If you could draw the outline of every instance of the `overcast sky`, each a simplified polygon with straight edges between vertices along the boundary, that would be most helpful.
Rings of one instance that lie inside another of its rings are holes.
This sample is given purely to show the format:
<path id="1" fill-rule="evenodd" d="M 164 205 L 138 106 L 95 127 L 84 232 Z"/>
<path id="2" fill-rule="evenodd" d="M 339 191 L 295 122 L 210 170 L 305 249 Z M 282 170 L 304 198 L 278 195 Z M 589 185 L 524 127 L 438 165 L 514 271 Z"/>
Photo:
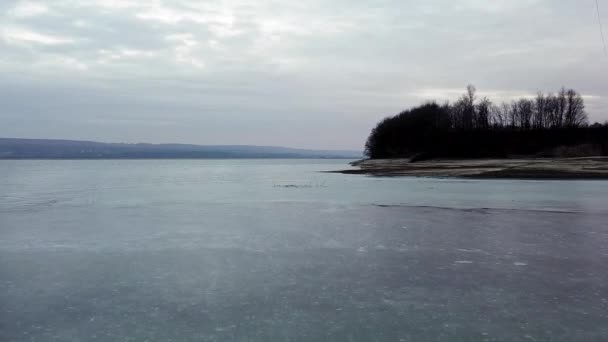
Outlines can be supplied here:
<path id="1" fill-rule="evenodd" d="M 249 0 L 158 1 L 152 0 L 69 0 L 21 1 L 1 0 L 0 5 L 0 137 L 59 138 L 122 142 L 282 145 L 295 147 L 361 149 L 369 132 L 379 119 L 431 98 L 454 99 L 472 82 L 482 94 L 498 101 L 541 91 L 554 91 L 563 85 L 583 92 L 592 122 L 608 120 L 608 57 L 603 52 L 594 0 L 383 0 L 333 0 L 279 1 Z M 608 0 L 600 0 L 604 26 L 608 28 Z"/>

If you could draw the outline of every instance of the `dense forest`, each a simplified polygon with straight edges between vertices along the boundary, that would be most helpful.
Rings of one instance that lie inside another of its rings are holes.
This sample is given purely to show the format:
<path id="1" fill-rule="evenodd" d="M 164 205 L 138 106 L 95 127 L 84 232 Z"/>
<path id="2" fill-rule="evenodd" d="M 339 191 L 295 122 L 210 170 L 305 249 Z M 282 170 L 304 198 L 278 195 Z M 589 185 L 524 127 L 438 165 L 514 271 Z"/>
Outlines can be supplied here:
<path id="1" fill-rule="evenodd" d="M 534 97 L 515 100 L 509 103 L 495 104 L 486 98 L 477 98 L 475 86 L 469 85 L 465 94 L 453 103 L 438 104 L 437 102 L 429 102 L 402 112 L 395 116 L 386 118 L 377 124 L 367 139 L 365 154 L 371 158 L 410 158 L 414 160 L 439 157 L 458 158 L 476 158 L 497 157 L 501 158 L 520 155 L 533 156 L 560 157 L 602 155 L 608 155 L 608 123 L 589 125 L 583 98 L 576 90 L 563 88 L 557 93 L 544 94 L 540 92 Z"/>

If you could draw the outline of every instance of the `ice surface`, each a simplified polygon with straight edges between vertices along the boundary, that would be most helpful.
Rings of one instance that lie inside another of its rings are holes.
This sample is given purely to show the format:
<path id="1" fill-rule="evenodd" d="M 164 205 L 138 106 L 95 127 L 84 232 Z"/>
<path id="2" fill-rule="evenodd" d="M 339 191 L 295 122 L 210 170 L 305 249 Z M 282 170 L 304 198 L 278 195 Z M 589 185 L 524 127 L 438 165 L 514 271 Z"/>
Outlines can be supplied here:
<path id="1" fill-rule="evenodd" d="M 326 187 L 299 189 L 273 187 L 273 184 L 303 184 L 320 177 L 316 170 L 341 168 L 333 162 L 269 161 L 14 161 L 0 164 L 0 341 L 474 341 L 608 341 L 608 247 L 608 182 L 457 181 L 422 179 L 389 179 L 327 174 Z"/>

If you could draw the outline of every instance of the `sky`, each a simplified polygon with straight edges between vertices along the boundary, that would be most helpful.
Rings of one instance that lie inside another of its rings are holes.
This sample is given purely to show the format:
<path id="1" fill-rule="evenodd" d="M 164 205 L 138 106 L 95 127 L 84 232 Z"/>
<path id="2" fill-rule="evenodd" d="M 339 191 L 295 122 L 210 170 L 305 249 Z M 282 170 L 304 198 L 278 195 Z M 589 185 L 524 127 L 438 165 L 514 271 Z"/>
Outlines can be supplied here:
<path id="1" fill-rule="evenodd" d="M 380 119 L 430 99 L 455 100 L 470 83 L 476 85 L 480 95 L 498 101 L 558 90 L 562 86 L 574 88 L 583 94 L 591 121 L 608 121 L 608 56 L 604 53 L 594 0 L 323 0 L 289 1 L 211 0 L 197 1 L 175 0 L 67 0 L 25 1 L 1 0 L 0 11 L 0 137 L 75 139 L 114 142 L 277 145 L 294 147 L 361 150 L 371 129 Z M 599 0 L 601 20 L 608 31 L 608 0 Z"/>

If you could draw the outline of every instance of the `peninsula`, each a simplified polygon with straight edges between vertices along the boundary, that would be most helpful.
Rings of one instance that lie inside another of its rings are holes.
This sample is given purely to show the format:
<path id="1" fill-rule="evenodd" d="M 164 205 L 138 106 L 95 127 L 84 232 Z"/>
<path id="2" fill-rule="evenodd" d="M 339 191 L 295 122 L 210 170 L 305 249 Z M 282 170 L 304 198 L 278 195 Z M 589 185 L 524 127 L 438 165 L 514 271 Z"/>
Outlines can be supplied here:
<path id="1" fill-rule="evenodd" d="M 404 111 L 395 116 L 384 118 L 371 132 L 366 143 L 365 153 L 369 158 L 351 164 L 358 168 L 341 171 L 342 173 L 390 176 L 423 176 L 446 177 L 562 179 L 608 179 L 608 123 L 589 123 L 582 96 L 576 90 L 563 88 L 556 93 L 543 94 L 539 92 L 535 98 L 528 97 L 497 105 L 486 98 L 477 97 L 475 87 L 469 85 L 465 94 L 453 104 L 430 102 Z"/>

